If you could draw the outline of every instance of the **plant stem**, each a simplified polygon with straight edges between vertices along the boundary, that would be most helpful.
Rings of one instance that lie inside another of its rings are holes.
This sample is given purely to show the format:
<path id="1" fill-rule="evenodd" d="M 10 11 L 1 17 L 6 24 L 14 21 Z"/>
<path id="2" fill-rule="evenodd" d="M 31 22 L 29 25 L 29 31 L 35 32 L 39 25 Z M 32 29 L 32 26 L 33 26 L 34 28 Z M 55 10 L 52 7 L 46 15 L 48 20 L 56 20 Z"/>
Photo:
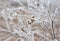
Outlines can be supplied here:
<path id="1" fill-rule="evenodd" d="M 52 24 L 53 36 L 54 40 L 55 39 L 55 35 L 53 26 L 53 22 L 52 20 Z"/>

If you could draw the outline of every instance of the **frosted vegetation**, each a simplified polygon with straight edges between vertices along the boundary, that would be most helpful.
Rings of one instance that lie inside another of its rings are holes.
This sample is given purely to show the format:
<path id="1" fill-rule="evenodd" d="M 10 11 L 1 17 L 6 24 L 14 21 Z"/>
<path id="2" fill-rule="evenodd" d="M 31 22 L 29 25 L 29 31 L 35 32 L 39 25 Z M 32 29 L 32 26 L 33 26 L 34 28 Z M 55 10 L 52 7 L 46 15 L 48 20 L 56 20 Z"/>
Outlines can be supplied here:
<path id="1" fill-rule="evenodd" d="M 0 0 L 0 41 L 60 41 L 60 3 L 59 5 L 60 1 L 58 0 Z"/>

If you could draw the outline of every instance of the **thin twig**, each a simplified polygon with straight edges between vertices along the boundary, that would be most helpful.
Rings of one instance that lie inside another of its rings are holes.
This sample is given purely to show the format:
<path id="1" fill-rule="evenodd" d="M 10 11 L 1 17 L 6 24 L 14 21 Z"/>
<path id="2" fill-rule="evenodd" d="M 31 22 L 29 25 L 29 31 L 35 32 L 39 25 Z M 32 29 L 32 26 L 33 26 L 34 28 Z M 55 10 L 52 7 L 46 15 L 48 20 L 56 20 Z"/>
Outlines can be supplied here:
<path id="1" fill-rule="evenodd" d="M 53 36 L 54 40 L 55 38 L 55 34 L 53 26 L 53 22 L 52 20 L 52 24 Z"/>

